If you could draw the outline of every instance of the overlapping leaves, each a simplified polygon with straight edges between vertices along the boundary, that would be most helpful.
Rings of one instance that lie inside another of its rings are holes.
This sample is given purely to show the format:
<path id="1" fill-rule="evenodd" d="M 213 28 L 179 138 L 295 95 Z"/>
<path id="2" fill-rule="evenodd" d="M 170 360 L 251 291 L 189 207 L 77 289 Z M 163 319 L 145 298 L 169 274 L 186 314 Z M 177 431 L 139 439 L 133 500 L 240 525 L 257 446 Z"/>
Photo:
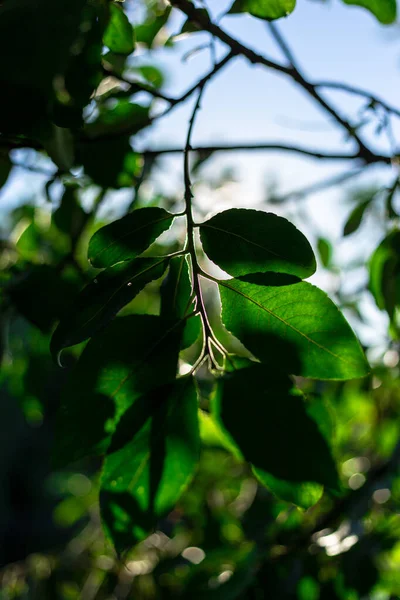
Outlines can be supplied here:
<path id="1" fill-rule="evenodd" d="M 159 518 L 174 506 L 195 471 L 199 449 L 198 410 L 193 377 L 176 379 L 179 351 L 194 343 L 200 331 L 200 318 L 194 314 L 194 299 L 188 259 L 185 255 L 145 258 L 139 257 L 172 222 L 175 216 L 158 207 L 137 210 L 97 231 L 89 243 L 89 258 L 93 265 L 105 269 L 83 290 L 68 315 L 61 321 L 52 338 L 53 352 L 92 337 L 74 370 L 63 397 L 57 452 L 59 463 L 91 454 L 106 454 L 102 480 L 101 507 L 106 530 L 119 551 L 148 534 Z M 324 293 L 299 278 L 310 276 L 315 271 L 315 258 L 307 239 L 287 220 L 268 213 L 237 209 L 218 214 L 199 226 L 201 240 L 208 258 L 236 278 L 219 282 L 223 323 L 261 363 L 230 358 L 225 365 L 225 375 L 218 380 L 212 416 L 202 416 L 202 423 L 214 429 L 214 438 L 226 448 L 250 463 L 259 481 L 281 497 L 306 508 L 318 501 L 324 486 L 336 491 L 339 487 L 335 464 L 322 426 L 300 394 L 295 392 L 288 373 L 324 379 L 345 379 L 364 376 L 369 370 L 359 344 L 341 313 Z M 160 277 L 169 268 L 161 289 L 161 317 L 137 315 L 110 320 L 149 282 Z"/>
<path id="2" fill-rule="evenodd" d="M 103 519 L 107 530 L 117 549 L 122 550 L 130 546 L 134 541 L 144 537 L 164 514 L 173 508 L 192 477 L 199 458 L 200 446 L 197 412 L 197 396 L 192 377 L 186 377 L 166 386 L 160 387 L 137 399 L 122 417 L 112 438 L 103 467 L 100 501 Z"/>
<path id="3" fill-rule="evenodd" d="M 215 408 L 218 419 L 237 445 L 244 458 L 254 466 L 256 475 L 262 480 L 264 472 L 280 479 L 295 483 L 306 482 L 317 482 L 335 489 L 338 485 L 338 478 L 335 465 L 328 446 L 316 423 L 307 413 L 302 397 L 292 392 L 292 383 L 286 375 L 276 375 L 262 365 L 256 365 L 230 373 L 220 380 L 218 393 L 216 397 Z M 246 410 L 242 410 L 245 398 Z"/>

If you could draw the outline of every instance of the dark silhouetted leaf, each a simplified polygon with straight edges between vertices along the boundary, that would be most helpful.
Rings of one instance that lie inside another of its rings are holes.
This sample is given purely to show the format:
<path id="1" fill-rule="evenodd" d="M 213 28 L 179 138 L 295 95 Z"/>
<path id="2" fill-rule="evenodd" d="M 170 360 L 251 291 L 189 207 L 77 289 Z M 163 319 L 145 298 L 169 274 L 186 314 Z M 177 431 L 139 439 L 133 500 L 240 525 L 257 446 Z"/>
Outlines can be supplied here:
<path id="1" fill-rule="evenodd" d="M 163 283 L 161 290 L 161 316 L 180 319 L 193 313 L 194 309 L 194 305 L 191 301 L 191 294 L 192 290 L 188 267 L 187 259 L 184 255 L 171 259 L 168 273 Z M 182 341 L 182 348 L 187 348 L 195 342 L 201 331 L 201 321 L 199 316 L 188 318 L 186 323 Z"/>
<path id="2" fill-rule="evenodd" d="M 228 14 L 234 14 L 246 12 L 256 17 L 268 20 L 272 20 L 287 16 L 294 10 L 296 4 L 296 0 L 235 0 Z"/>
<path id="3" fill-rule="evenodd" d="M 289 285 L 279 285 L 280 277 L 276 276 L 274 283 L 270 276 L 251 277 L 220 282 L 223 324 L 261 361 L 295 374 L 320 379 L 348 379 L 366 376 L 368 372 L 368 366 L 360 345 L 342 314 L 324 292 L 308 283 L 302 282 Z"/>
<path id="4" fill-rule="evenodd" d="M 2 150 L 1 152 L 0 150 L 0 189 L 7 181 L 7 180 L 12 168 L 12 163 L 9 157 L 8 153 Z"/>
<path id="5" fill-rule="evenodd" d="M 192 377 L 187 377 L 167 386 L 157 388 L 145 396 L 137 399 L 122 417 L 113 436 L 105 461 L 103 469 L 100 498 L 103 521 L 110 536 L 117 550 L 122 551 L 149 533 L 161 517 L 173 508 L 193 476 L 199 458 L 200 444 L 197 414 L 197 396 Z"/>
<path id="6" fill-rule="evenodd" d="M 55 439 L 54 460 L 57 465 L 62 465 L 88 455 L 104 453 L 107 448 L 112 434 L 119 419 L 138 397 L 156 387 L 175 380 L 182 327 L 182 323 L 148 315 L 133 315 L 117 318 L 104 331 L 92 338 L 84 350 L 76 366 L 71 373 L 69 381 L 64 390 L 58 418 L 58 427 Z"/>
<path id="7" fill-rule="evenodd" d="M 188 18 L 184 23 L 181 29 L 181 33 L 195 33 L 201 31 L 201 27 L 197 26 L 192 20 Z M 209 14 L 206 8 L 200 8 L 199 7 L 198 12 L 205 16 L 209 18 Z"/>
<path id="8" fill-rule="evenodd" d="M 68 313 L 59 324 L 53 335 L 51 342 L 51 350 L 53 355 L 58 356 L 63 348 L 77 344 L 92 336 L 98 331 L 106 326 L 124 306 L 130 302 L 149 282 L 162 276 L 168 264 L 168 259 L 152 258 L 143 258 L 132 261 L 120 263 L 101 272 L 81 293 L 72 304 Z"/>
<path id="9" fill-rule="evenodd" d="M 132 25 L 131 25 L 127 16 L 121 6 L 111 3 L 110 6 L 110 19 L 103 38 L 104 44 L 114 53 L 127 55 L 132 53 L 134 49 L 134 35 Z"/>
<path id="10" fill-rule="evenodd" d="M 105 188 L 112 188 L 133 187 L 141 174 L 143 166 L 143 158 L 138 154 L 133 152 L 128 137 L 123 136 L 119 138 L 93 141 L 80 144 L 78 150 L 78 157 L 79 161 L 83 166 L 87 175 L 97 184 Z"/>
<path id="11" fill-rule="evenodd" d="M 251 273 L 272 271 L 290 274 L 303 278 L 311 276 L 315 272 L 316 266 L 315 259 L 311 246 L 307 240 L 289 221 L 272 213 L 245 209 L 230 209 L 214 216 L 200 226 L 200 234 L 203 247 L 208 257 L 225 271 L 234 276 L 239 276 Z"/>
<path id="12" fill-rule="evenodd" d="M 118 262 L 136 257 L 150 246 L 152 242 L 171 226 L 174 216 L 163 209 L 158 207 L 149 207 L 136 210 L 100 229 L 94 234 L 89 243 L 88 258 L 94 266 L 99 268 L 111 266 Z"/>
<path id="13" fill-rule="evenodd" d="M 343 236 L 347 236 L 355 232 L 360 226 L 364 216 L 366 210 L 370 204 L 369 200 L 360 204 L 359 204 L 354 208 L 345 224 L 343 232 Z"/>
<path id="14" fill-rule="evenodd" d="M 350 5 L 354 5 L 366 8 L 368 10 L 383 24 L 389 24 L 393 23 L 396 19 L 397 15 L 397 9 L 396 0 L 343 0 L 346 4 Z"/>
<path id="15" fill-rule="evenodd" d="M 317 482 L 337 490 L 339 486 L 336 468 L 328 446 L 316 423 L 307 413 L 302 396 L 293 392 L 292 383 L 286 375 L 276 376 L 263 365 L 254 365 L 246 369 L 242 369 L 226 376 L 219 381 L 219 388 L 215 401 L 214 409 L 224 427 L 238 447 L 246 460 L 255 467 L 257 477 L 260 470 L 271 474 L 275 477 L 294 482 Z"/>
<path id="16" fill-rule="evenodd" d="M 370 260 L 369 269 L 370 276 L 369 287 L 378 307 L 382 310 L 386 310 L 390 318 L 393 319 L 395 308 L 399 301 L 400 297 L 400 263 L 399 259 L 400 253 L 400 231 L 394 230 L 381 242 L 374 252 Z"/>
<path id="17" fill-rule="evenodd" d="M 74 240 L 81 230 L 88 217 L 79 203 L 77 196 L 77 190 L 72 187 L 67 187 L 62 197 L 60 205 L 54 213 L 52 219 L 58 230 L 64 233 L 72 240 Z"/>
<path id="18" fill-rule="evenodd" d="M 26 272 L 17 277 L 15 281 L 9 288 L 9 294 L 12 302 L 20 313 L 43 332 L 49 332 L 57 319 L 62 317 L 77 292 L 77 283 L 60 274 L 57 268 L 49 265 L 35 265 L 28 268 Z"/>

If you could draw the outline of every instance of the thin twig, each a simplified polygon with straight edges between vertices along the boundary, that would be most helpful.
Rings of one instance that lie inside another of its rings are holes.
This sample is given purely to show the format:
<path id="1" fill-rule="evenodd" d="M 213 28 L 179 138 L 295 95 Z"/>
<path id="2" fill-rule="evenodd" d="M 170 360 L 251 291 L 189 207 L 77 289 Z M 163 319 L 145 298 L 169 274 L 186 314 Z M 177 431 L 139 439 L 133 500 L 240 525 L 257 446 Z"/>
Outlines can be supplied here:
<path id="1" fill-rule="evenodd" d="M 232 52 L 236 54 L 244 57 L 253 64 L 260 64 L 268 68 L 279 72 L 288 76 L 305 90 L 324 110 L 330 114 L 333 118 L 347 133 L 357 144 L 359 157 L 367 163 L 377 162 L 376 156 L 365 144 L 358 135 L 355 129 L 328 101 L 321 97 L 315 86 L 308 81 L 304 77 L 297 67 L 291 64 L 288 66 L 282 65 L 270 59 L 255 52 L 231 36 L 210 20 L 209 16 L 205 13 L 199 10 L 188 0 L 170 0 L 171 4 L 182 11 L 191 21 L 196 24 L 202 29 L 212 34 L 230 47 Z M 287 46 L 285 42 L 281 48 L 286 55 L 287 50 Z M 290 52 L 288 57 L 289 63 L 293 57 Z"/>
<path id="2" fill-rule="evenodd" d="M 306 79 L 289 46 L 277 27 L 275 23 L 269 22 L 268 26 L 277 44 L 287 59 L 292 69 L 291 76 L 293 80 L 300 84 L 317 103 L 323 108 L 346 130 L 348 134 L 358 145 L 360 157 L 364 158 L 367 162 L 372 153 L 359 136 L 354 126 L 351 125 L 347 119 L 340 115 L 338 110 L 320 95 L 315 85 Z"/>
<path id="3" fill-rule="evenodd" d="M 315 88 L 321 88 L 334 89 L 347 92 L 356 95 L 361 96 L 369 100 L 371 104 L 380 105 L 383 109 L 392 114 L 400 118 L 400 110 L 374 94 L 368 91 L 358 87 L 344 83 L 339 82 L 325 81 L 318 81 L 313 83 Z"/>
<path id="4" fill-rule="evenodd" d="M 290 152 L 300 154 L 318 159 L 335 160 L 363 160 L 358 153 L 329 152 L 315 149 L 310 149 L 295 145 L 271 142 L 273 143 L 238 143 L 191 146 L 188 151 L 210 153 L 222 151 L 226 152 L 237 151 L 279 151 Z M 178 146 L 171 146 L 169 147 L 163 147 L 156 149 L 150 149 L 138 150 L 141 154 L 149 156 L 156 156 L 164 154 L 182 153 L 182 147 Z M 375 155 L 371 163 L 382 162 L 390 164 L 392 158 L 380 155 Z"/>
<path id="5" fill-rule="evenodd" d="M 338 185 L 356 177 L 365 172 L 365 169 L 358 169 L 351 171 L 347 171 L 331 177 L 323 179 L 298 189 L 295 189 L 285 194 L 274 196 L 272 201 L 275 203 L 283 203 L 293 198 L 300 199 Z"/>

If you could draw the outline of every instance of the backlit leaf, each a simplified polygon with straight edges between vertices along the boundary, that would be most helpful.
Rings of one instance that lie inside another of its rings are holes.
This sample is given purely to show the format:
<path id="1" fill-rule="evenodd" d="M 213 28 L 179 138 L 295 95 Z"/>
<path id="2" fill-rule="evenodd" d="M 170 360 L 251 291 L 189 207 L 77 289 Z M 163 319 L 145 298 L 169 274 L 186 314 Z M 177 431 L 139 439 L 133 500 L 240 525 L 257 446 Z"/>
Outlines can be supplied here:
<path id="1" fill-rule="evenodd" d="M 102 268 L 110 266 L 118 262 L 136 257 L 149 247 L 154 240 L 171 226 L 174 216 L 163 209 L 158 207 L 149 207 L 136 210 L 100 229 L 94 234 L 89 243 L 88 257 L 94 267 Z"/>
<path id="2" fill-rule="evenodd" d="M 272 213 L 245 209 L 230 209 L 214 216 L 200 226 L 200 234 L 204 250 L 209 258 L 226 272 L 234 276 L 245 275 L 251 273 L 272 271 L 291 274 L 303 278 L 311 276 L 315 271 L 316 267 L 315 258 L 311 247 L 305 236 L 296 229 L 289 221 Z"/>
<path id="3" fill-rule="evenodd" d="M 228 14 L 233 14 L 246 12 L 256 17 L 268 20 L 272 20 L 287 16 L 294 10 L 296 4 L 296 0 L 235 0 Z"/>
<path id="4" fill-rule="evenodd" d="M 153 528 L 161 517 L 173 508 L 192 477 L 199 458 L 200 445 L 197 412 L 197 396 L 192 377 L 187 377 L 167 386 L 157 388 L 145 396 L 138 398 L 122 417 L 113 436 L 105 461 L 103 469 L 100 498 L 103 521 L 110 536 L 117 550 L 121 551 L 130 546 L 143 537 Z"/>
<path id="5" fill-rule="evenodd" d="M 396 19 L 397 15 L 397 9 L 396 0 L 343 0 L 346 4 L 359 6 L 365 8 L 371 12 L 381 23 L 385 24 L 389 24 L 393 23 Z"/>
<path id="6" fill-rule="evenodd" d="M 127 55 L 133 52 L 134 48 L 134 35 L 132 25 L 131 25 L 127 16 L 121 7 L 111 2 L 110 7 L 110 18 L 109 23 L 103 38 L 104 44 L 114 53 Z"/>
<path id="7" fill-rule="evenodd" d="M 65 464 L 87 455 L 102 454 L 107 448 L 116 424 L 123 413 L 131 406 L 135 399 L 152 389 L 175 379 L 182 328 L 182 323 L 148 315 L 132 315 L 118 318 L 114 321 L 102 332 L 91 339 L 70 375 L 68 383 L 64 389 L 58 419 L 58 425 L 55 439 L 54 460 L 57 465 Z"/>
<path id="8" fill-rule="evenodd" d="M 302 282 L 287 285 L 287 276 L 254 276 L 223 281 L 219 283 L 222 303 L 222 320 L 226 327 L 260 360 L 297 375 L 320 379 L 348 379 L 366 376 L 368 372 L 368 366 L 360 345 L 350 327 L 341 313 L 324 292 L 308 283 Z"/>
<path id="9" fill-rule="evenodd" d="M 141 258 L 133 261 L 119 263 L 101 272 L 94 281 L 87 285 L 72 305 L 67 315 L 62 319 L 53 335 L 51 343 L 51 350 L 54 355 L 58 355 L 63 348 L 79 343 L 92 336 L 110 322 L 123 306 L 129 303 L 144 287 L 147 283 L 162 276 L 168 264 L 168 259 L 158 258 Z"/>

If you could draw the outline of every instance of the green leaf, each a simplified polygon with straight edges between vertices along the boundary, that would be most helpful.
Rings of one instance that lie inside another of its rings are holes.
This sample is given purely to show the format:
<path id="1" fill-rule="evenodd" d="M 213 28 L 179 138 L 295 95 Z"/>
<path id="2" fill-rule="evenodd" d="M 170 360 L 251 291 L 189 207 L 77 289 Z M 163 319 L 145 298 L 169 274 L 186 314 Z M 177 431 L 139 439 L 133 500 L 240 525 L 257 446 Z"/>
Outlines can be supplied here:
<path id="1" fill-rule="evenodd" d="M 366 210 L 370 204 L 370 200 L 368 200 L 360 204 L 359 204 L 354 208 L 345 224 L 343 232 L 343 236 L 347 236 L 355 232 L 360 226 L 364 216 Z"/>
<path id="2" fill-rule="evenodd" d="M 222 448 L 233 454 L 236 458 L 241 459 L 241 453 L 221 426 L 215 417 L 215 416 L 203 410 L 199 409 L 198 413 L 201 439 L 203 446 Z"/>
<path id="3" fill-rule="evenodd" d="M 369 288 L 375 300 L 378 307 L 382 310 L 386 310 L 391 320 L 393 319 L 396 305 L 400 302 L 400 263 L 399 259 L 400 247 L 400 231 L 394 230 L 381 242 L 374 252 L 370 260 L 369 267 L 370 280 L 369 281 Z"/>
<path id="4" fill-rule="evenodd" d="M 135 258 L 143 252 L 165 231 L 171 226 L 174 216 L 163 209 L 158 207 L 148 207 L 136 210 L 100 229 L 93 235 L 89 243 L 88 257 L 94 267 L 103 268 L 124 260 Z"/>
<path id="5" fill-rule="evenodd" d="M 179 379 L 173 384 L 155 389 L 147 395 L 137 399 L 120 420 L 105 459 L 102 477 L 100 501 L 103 521 L 117 551 L 121 552 L 141 539 L 153 529 L 159 519 L 173 508 L 193 476 L 199 458 L 200 444 L 197 414 L 197 396 L 192 377 Z"/>
<path id="6" fill-rule="evenodd" d="M 200 226 L 200 235 L 204 250 L 209 258 L 226 272 L 234 276 L 238 276 L 253 273 L 270 271 L 290 274 L 303 278 L 311 276 L 315 272 L 316 266 L 315 258 L 311 247 L 305 236 L 301 233 L 287 220 L 272 213 L 246 209 L 230 209 L 214 216 Z"/>
<path id="7" fill-rule="evenodd" d="M 172 8 L 170 5 L 160 4 L 155 4 L 153 8 L 156 12 L 148 17 L 145 22 L 135 27 L 136 40 L 149 48 L 153 47 L 156 38 L 161 30 L 168 21 Z"/>
<path id="8" fill-rule="evenodd" d="M 123 99 L 111 104 L 107 103 L 101 107 L 99 117 L 94 121 L 86 125 L 84 131 L 85 135 L 89 138 L 96 138 L 104 136 L 110 139 L 123 135 L 129 136 L 133 135 L 150 124 L 151 120 L 149 116 L 149 106 L 143 106 L 139 104 L 133 103 L 126 99 Z"/>
<path id="9" fill-rule="evenodd" d="M 386 24 L 391 24 L 396 20 L 397 16 L 397 9 L 396 0 L 343 0 L 346 4 L 350 5 L 354 5 L 363 7 L 370 11 L 381 23 Z"/>
<path id="10" fill-rule="evenodd" d="M 58 418 L 55 438 L 54 461 L 58 467 L 88 455 L 104 453 L 107 448 L 116 424 L 121 416 L 137 398 L 154 388 L 175 380 L 183 323 L 164 319 L 150 315 L 132 315 L 117 318 L 102 332 L 91 339 L 70 375 L 69 381 L 63 392 Z"/>
<path id="11" fill-rule="evenodd" d="M 309 508 L 313 506 L 319 501 L 323 494 L 323 485 L 311 482 L 296 483 L 276 477 L 260 469 L 253 468 L 254 476 L 276 496 L 281 499 L 307 510 Z"/>
<path id="12" fill-rule="evenodd" d="M 79 161 L 83 166 L 86 174 L 92 179 L 94 183 L 104 188 L 114 188 L 133 187 L 141 175 L 143 167 L 143 160 L 142 156 L 132 151 L 129 141 L 129 137 L 123 136 L 115 139 L 96 140 L 92 140 L 81 143 L 78 147 L 78 157 Z"/>
<path id="13" fill-rule="evenodd" d="M 185 255 L 171 259 L 168 273 L 163 283 L 161 289 L 161 316 L 179 319 L 191 314 L 195 311 L 193 304 L 190 300 L 192 288 L 189 273 L 189 266 Z M 199 316 L 188 318 L 187 320 L 182 340 L 182 349 L 186 348 L 192 345 L 196 341 L 200 334 L 201 330 L 201 321 Z"/>
<path id="14" fill-rule="evenodd" d="M 162 276 L 168 264 L 168 258 L 141 258 L 133 261 L 119 263 L 103 271 L 84 289 L 71 306 L 69 312 L 59 324 L 53 335 L 50 347 L 53 355 L 58 357 L 63 348 L 77 344 L 92 336 L 107 325 L 123 307 L 131 301 L 149 282 Z"/>
<path id="15" fill-rule="evenodd" d="M 134 34 L 132 25 L 131 25 L 127 16 L 121 7 L 111 2 L 110 7 L 110 18 L 109 23 L 103 38 L 104 43 L 113 53 L 128 55 L 132 53 L 134 49 Z"/>
<path id="16" fill-rule="evenodd" d="M 262 365 L 256 364 L 246 369 L 242 369 L 229 374 L 219 380 L 219 388 L 214 400 L 213 409 L 224 428 L 238 447 L 244 458 L 257 469 L 271 474 L 275 477 L 293 482 L 316 482 L 338 490 L 339 485 L 336 467 L 327 444 L 316 423 L 307 413 L 303 397 L 292 390 L 292 383 L 286 375 L 277 375 Z"/>
<path id="17" fill-rule="evenodd" d="M 164 75 L 162 71 L 158 68 L 153 65 L 142 65 L 129 70 L 139 74 L 144 79 L 155 88 L 159 88 L 163 85 L 164 81 Z"/>
<path id="18" fill-rule="evenodd" d="M 318 238 L 317 245 L 318 251 L 322 264 L 325 268 L 329 268 L 331 265 L 333 251 L 331 243 L 327 239 L 323 238 Z"/>
<path id="19" fill-rule="evenodd" d="M 287 16 L 293 11 L 296 5 L 296 0 L 236 0 L 227 14 L 234 14 L 246 12 L 251 14 L 253 16 L 263 19 L 272 20 Z"/>
<path id="20" fill-rule="evenodd" d="M 304 282 L 287 285 L 287 276 L 271 275 L 267 276 L 259 275 L 219 282 L 222 304 L 222 320 L 226 327 L 261 361 L 294 374 L 319 379 L 336 379 L 341 380 L 362 377 L 368 373 L 368 365 L 359 343 L 342 314 L 324 292 L 308 283 Z"/>

